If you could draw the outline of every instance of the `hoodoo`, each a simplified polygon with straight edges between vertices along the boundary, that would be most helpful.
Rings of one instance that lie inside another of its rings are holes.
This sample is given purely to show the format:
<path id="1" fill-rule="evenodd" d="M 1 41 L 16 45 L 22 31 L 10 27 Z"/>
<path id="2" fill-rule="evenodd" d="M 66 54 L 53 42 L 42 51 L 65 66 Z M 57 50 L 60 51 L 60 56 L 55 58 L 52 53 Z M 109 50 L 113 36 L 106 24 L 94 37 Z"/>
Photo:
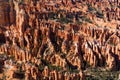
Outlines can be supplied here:
<path id="1" fill-rule="evenodd" d="M 120 78 L 120 63 L 120 0 L 0 0 L 0 80 L 119 80 Z"/>

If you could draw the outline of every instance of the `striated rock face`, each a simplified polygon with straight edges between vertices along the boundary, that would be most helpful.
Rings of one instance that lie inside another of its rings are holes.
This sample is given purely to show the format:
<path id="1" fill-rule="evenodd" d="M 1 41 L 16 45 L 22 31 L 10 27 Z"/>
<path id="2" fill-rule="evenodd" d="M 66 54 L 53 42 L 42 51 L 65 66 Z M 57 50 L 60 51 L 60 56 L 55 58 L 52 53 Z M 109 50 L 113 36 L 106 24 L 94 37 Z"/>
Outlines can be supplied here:
<path id="1" fill-rule="evenodd" d="M 11 26 L 0 26 L 0 56 L 6 55 L 3 60 L 0 57 L 0 63 L 3 67 L 0 69 L 7 69 L 6 75 L 8 76 L 8 80 L 11 80 L 15 78 L 19 79 L 32 80 L 39 80 L 43 79 L 48 80 L 85 80 L 86 74 L 84 73 L 86 69 L 90 67 L 92 68 L 103 67 L 109 70 L 119 70 L 120 64 L 120 33 L 119 29 L 120 23 L 119 25 L 120 15 L 120 2 L 117 0 L 113 0 L 114 3 L 108 0 L 103 0 L 102 2 L 99 0 L 77 0 L 79 1 L 71 0 L 72 1 L 64 0 L 24 0 L 21 2 L 18 0 L 9 0 L 9 13 L 4 14 L 6 17 L 3 19 L 0 15 L 0 23 L 1 25 L 5 24 L 9 24 Z M 4 11 L 0 4 L 0 11 L 2 11 L 1 15 Z"/>
<path id="2" fill-rule="evenodd" d="M 4 0 L 0 0 L 0 24 L 3 25 L 8 25 L 9 23 L 9 7 L 10 9 L 8 2 Z"/>

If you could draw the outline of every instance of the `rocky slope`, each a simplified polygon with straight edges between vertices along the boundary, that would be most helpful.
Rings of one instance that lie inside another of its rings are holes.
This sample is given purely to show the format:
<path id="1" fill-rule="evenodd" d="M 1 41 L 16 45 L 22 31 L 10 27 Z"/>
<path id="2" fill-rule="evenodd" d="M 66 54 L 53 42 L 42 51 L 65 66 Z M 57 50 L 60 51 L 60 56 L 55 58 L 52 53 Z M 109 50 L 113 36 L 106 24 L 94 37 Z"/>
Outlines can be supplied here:
<path id="1" fill-rule="evenodd" d="M 108 0 L 75 0 L 77 1 L 71 0 L 15 0 L 10 0 L 8 3 L 10 11 L 6 14 L 10 16 L 5 19 L 10 22 L 6 22 L 6 25 L 1 22 L 0 31 L 0 65 L 2 66 L 0 71 L 2 71 L 0 77 L 9 80 L 17 79 L 34 80 L 44 80 L 42 79 L 49 80 L 86 80 L 88 75 L 89 70 L 87 69 L 101 68 L 106 70 L 117 71 L 120 69 L 120 4 L 119 0 L 114 0 L 113 2 Z M 4 6 L 2 10 L 4 13 Z"/>

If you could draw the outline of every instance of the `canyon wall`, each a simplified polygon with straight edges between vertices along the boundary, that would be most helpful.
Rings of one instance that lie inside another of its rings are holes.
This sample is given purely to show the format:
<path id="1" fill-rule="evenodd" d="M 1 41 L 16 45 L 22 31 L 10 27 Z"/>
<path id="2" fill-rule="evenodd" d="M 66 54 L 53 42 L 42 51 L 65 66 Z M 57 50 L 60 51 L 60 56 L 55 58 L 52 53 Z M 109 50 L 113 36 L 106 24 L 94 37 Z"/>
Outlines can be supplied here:
<path id="1" fill-rule="evenodd" d="M 85 76 L 84 72 L 87 68 L 92 67 L 92 68 L 103 67 L 108 70 L 119 70 L 120 64 L 120 26 L 119 21 L 120 17 L 120 8 L 117 6 L 120 6 L 120 2 L 118 1 L 112 3 L 108 1 L 104 1 L 102 2 L 98 0 L 80 0 L 76 1 L 70 0 L 72 1 L 62 0 L 58 1 L 46 0 L 48 1 L 40 0 L 28 0 L 21 2 L 17 0 L 10 0 L 10 18 L 8 21 L 10 22 L 10 26 L 0 26 L 0 51 L 1 55 L 6 54 L 7 56 L 2 59 L 0 63 L 4 62 L 3 63 L 4 67 L 8 69 L 8 73 L 5 74 L 10 77 L 8 79 L 18 78 L 20 76 L 25 77 L 25 80 L 39 80 L 43 79 L 48 80 L 73 80 L 78 79 L 85 80 Z M 114 8 L 109 5 L 114 5 L 117 4 Z M 99 11 L 98 6 L 100 9 Z M 11 58 L 8 60 L 6 59 Z"/>

